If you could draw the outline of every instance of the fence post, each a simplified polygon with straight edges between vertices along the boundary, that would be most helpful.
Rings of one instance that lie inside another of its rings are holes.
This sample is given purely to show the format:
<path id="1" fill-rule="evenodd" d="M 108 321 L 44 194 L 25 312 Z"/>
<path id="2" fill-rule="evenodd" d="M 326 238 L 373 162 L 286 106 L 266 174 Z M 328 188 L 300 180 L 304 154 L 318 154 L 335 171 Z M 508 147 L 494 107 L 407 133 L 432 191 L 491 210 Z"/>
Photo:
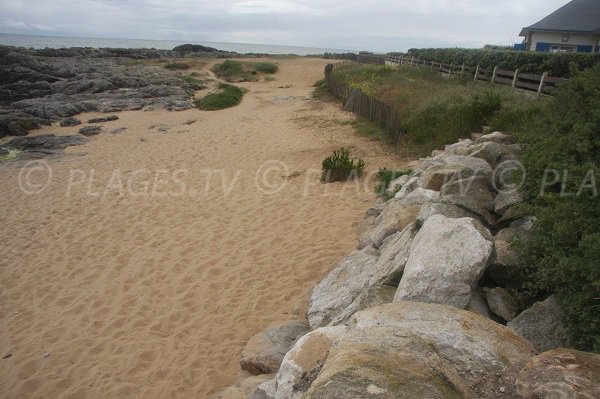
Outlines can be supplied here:
<path id="1" fill-rule="evenodd" d="M 410 66 L 412 67 L 413 66 L 414 56 L 411 58 Z"/>
<path id="2" fill-rule="evenodd" d="M 431 64 L 430 69 L 433 69 L 434 61 L 431 61 Z"/>
<path id="3" fill-rule="evenodd" d="M 461 69 L 461 76 L 464 75 L 465 68 L 465 64 L 463 62 Z"/>
<path id="4" fill-rule="evenodd" d="M 514 75 L 512 84 L 512 88 L 515 89 L 518 80 L 519 68 L 517 68 L 514 73 Z"/>
<path id="5" fill-rule="evenodd" d="M 491 83 L 494 84 L 495 80 L 498 67 L 499 66 L 495 66 L 493 71 L 492 80 L 491 78 Z"/>
<path id="6" fill-rule="evenodd" d="M 538 98 L 543 92 L 544 85 L 546 77 L 548 76 L 548 72 L 544 72 L 542 75 L 540 82 L 540 84 L 537 93 Z"/>
<path id="7" fill-rule="evenodd" d="M 474 79 L 475 81 L 478 80 L 478 77 L 480 65 L 478 64 L 477 64 L 474 76 Z"/>
<path id="8" fill-rule="evenodd" d="M 453 75 L 452 74 L 453 62 L 451 62 L 449 69 L 449 76 Z"/>

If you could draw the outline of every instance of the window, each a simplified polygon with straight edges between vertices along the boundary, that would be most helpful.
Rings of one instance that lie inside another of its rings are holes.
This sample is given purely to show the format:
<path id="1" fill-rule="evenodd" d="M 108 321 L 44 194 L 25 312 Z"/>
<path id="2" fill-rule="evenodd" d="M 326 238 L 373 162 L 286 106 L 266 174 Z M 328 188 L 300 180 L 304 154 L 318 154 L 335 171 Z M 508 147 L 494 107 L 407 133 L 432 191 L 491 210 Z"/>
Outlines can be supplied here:
<path id="1" fill-rule="evenodd" d="M 553 44 L 551 45 L 550 46 L 550 52 L 556 53 L 563 52 L 576 52 L 578 47 L 574 46 L 554 44 Z"/>

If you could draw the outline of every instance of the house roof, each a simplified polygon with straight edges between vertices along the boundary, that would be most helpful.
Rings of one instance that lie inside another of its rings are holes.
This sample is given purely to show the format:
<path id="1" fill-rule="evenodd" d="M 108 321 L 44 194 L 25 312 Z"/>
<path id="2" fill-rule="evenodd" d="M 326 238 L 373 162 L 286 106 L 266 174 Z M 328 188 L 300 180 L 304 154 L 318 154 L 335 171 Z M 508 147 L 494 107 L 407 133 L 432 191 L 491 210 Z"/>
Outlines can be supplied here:
<path id="1" fill-rule="evenodd" d="M 573 0 L 533 25 L 526 27 L 521 31 L 520 36 L 526 36 L 527 32 L 532 31 L 546 31 L 577 32 L 595 34 L 600 33 L 600 0 Z"/>

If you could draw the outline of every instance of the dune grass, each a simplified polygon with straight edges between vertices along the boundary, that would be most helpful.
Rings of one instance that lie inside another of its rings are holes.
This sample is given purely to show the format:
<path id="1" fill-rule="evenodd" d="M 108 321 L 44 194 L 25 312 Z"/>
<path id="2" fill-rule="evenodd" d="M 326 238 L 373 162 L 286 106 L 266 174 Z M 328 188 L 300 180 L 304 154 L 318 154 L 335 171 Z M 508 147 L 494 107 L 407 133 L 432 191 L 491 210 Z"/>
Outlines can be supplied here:
<path id="1" fill-rule="evenodd" d="M 517 128 L 539 113 L 546 99 L 537 100 L 528 95 L 502 87 L 474 82 L 469 78 L 448 78 L 426 68 L 420 68 L 365 65 L 352 65 L 335 70 L 334 76 L 372 96 L 393 106 L 399 111 L 401 127 L 404 134 L 400 145 L 407 151 L 416 155 L 422 155 L 463 138 L 469 137 L 470 133 L 481 131 L 482 126 L 490 126 L 495 129 L 509 131 Z"/>
<path id="2" fill-rule="evenodd" d="M 275 64 L 267 62 L 244 62 L 231 60 L 227 60 L 215 65 L 211 69 L 211 71 L 221 78 L 229 82 L 238 82 L 259 81 L 259 74 L 273 74 L 277 72 L 278 68 Z"/>
<path id="3" fill-rule="evenodd" d="M 245 92 L 240 88 L 236 86 L 227 84 L 220 84 L 217 92 L 208 95 L 200 99 L 195 101 L 195 105 L 200 109 L 210 111 L 223 109 L 232 107 L 240 103 Z"/>

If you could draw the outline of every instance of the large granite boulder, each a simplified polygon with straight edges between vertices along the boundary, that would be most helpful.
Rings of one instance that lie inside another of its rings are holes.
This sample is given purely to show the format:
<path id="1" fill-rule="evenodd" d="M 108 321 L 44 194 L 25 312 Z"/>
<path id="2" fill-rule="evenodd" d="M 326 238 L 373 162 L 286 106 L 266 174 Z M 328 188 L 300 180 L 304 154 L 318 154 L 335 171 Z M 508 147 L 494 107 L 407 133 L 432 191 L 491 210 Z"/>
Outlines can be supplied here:
<path id="1" fill-rule="evenodd" d="M 293 399 L 300 398 L 308 389 L 319 374 L 333 344 L 343 336 L 348 329 L 344 326 L 337 326 L 333 327 L 324 327 L 313 331 L 301 337 L 283 359 L 280 369 L 276 376 L 276 392 L 274 396 L 277 399 Z"/>
<path id="2" fill-rule="evenodd" d="M 508 145 L 511 145 L 515 143 L 514 139 L 509 135 L 497 131 L 492 133 L 486 134 L 482 136 L 475 140 L 474 144 L 478 144 L 487 142 L 491 142 Z"/>
<path id="3" fill-rule="evenodd" d="M 307 315 L 311 329 L 333 324 L 337 324 L 344 321 L 356 311 L 356 299 L 368 285 L 372 271 L 377 263 L 378 259 L 371 249 L 368 248 L 354 252 L 342 260 L 338 266 L 333 270 L 311 290 Z"/>
<path id="4" fill-rule="evenodd" d="M 302 398 L 309 399 L 353 399 L 374 398 L 399 399 L 426 398 L 430 399 L 461 398 L 476 398 L 475 394 L 461 378 L 448 362 L 444 361 L 427 342 L 414 335 L 395 334 L 395 328 L 375 327 L 367 330 L 355 331 L 344 336 L 342 340 L 332 348 L 320 373 Z"/>
<path id="5" fill-rule="evenodd" d="M 572 399 L 596 399 L 600 397 L 600 354 L 591 353 L 562 348 L 542 353 L 532 358 L 518 376 L 517 381 L 517 388 L 519 397 L 525 399 L 536 399 L 540 398 L 557 399 L 567 398 Z"/>
<path id="6" fill-rule="evenodd" d="M 503 191 L 500 191 L 496 196 L 494 200 L 494 212 L 500 214 L 504 215 L 508 209 L 522 202 L 523 198 L 520 193 L 516 190 L 507 190 Z"/>
<path id="7" fill-rule="evenodd" d="M 393 300 L 392 290 L 382 286 L 393 286 L 393 292 L 402 275 L 408 256 L 412 241 L 417 233 L 415 223 L 411 223 L 402 230 L 387 238 L 382 245 L 378 256 L 373 248 L 366 248 L 360 251 L 356 251 L 344 259 L 340 264 L 312 289 L 309 302 L 308 317 L 311 328 L 343 323 L 356 311 Z"/>
<path id="8" fill-rule="evenodd" d="M 493 321 L 468 311 L 446 305 L 430 304 L 408 301 L 402 301 L 383 305 L 356 313 L 351 319 L 349 330 L 364 330 L 374 327 L 394 327 L 400 336 L 402 332 L 416 335 L 430 343 L 440 355 L 450 362 L 460 371 L 472 370 L 477 371 L 498 372 L 507 367 L 516 367 L 520 369 L 536 351 L 531 344 L 513 331 Z"/>
<path id="9" fill-rule="evenodd" d="M 410 254 L 404 269 L 404 273 L 395 296 L 395 301 L 409 300 L 422 302 L 448 304 L 464 309 L 470 301 L 472 293 L 490 261 L 493 254 L 493 238 L 489 232 L 480 222 L 470 218 L 453 219 L 440 215 L 434 215 L 427 219 L 417 234 L 411 246 Z"/>
<path id="10" fill-rule="evenodd" d="M 497 398 L 502 392 L 509 397 L 514 393 L 513 375 L 534 355 L 533 347 L 525 340 L 505 327 L 475 314 L 448 306 L 405 301 L 380 306 L 356 313 L 353 317 L 346 333 L 336 338 L 334 343 L 327 348 L 326 360 L 319 356 L 319 363 L 323 362 L 320 372 L 302 398 L 446 398 L 451 397 L 474 398 Z"/>
<path id="11" fill-rule="evenodd" d="M 388 237 L 383 243 L 379 250 L 379 256 L 376 266 L 371 271 L 368 286 L 376 286 L 387 285 L 397 287 L 401 279 L 407 261 L 409 256 L 412 243 L 417 233 L 417 223 L 411 223 L 402 230 Z"/>
<path id="12" fill-rule="evenodd" d="M 294 344 L 298 338 L 308 332 L 308 326 L 306 322 L 297 320 L 291 320 L 274 324 L 251 338 L 246 345 L 242 353 L 240 364 L 243 369 L 255 375 L 262 374 L 269 374 L 277 372 L 282 360 L 287 352 Z"/>
<path id="13" fill-rule="evenodd" d="M 494 195 L 489 185 L 489 178 L 481 176 L 475 176 L 463 179 L 455 179 L 443 185 L 441 189 L 441 201 L 447 203 L 463 207 L 482 216 L 489 224 L 493 224 L 494 220 L 490 213 L 494 210 Z"/>
<path id="14" fill-rule="evenodd" d="M 407 205 L 398 200 L 390 200 L 386 205 L 382 212 L 376 219 L 374 228 L 361 235 L 359 242 L 359 249 L 371 246 L 379 248 L 385 238 L 403 229 L 409 224 L 415 221 L 418 213 L 420 209 L 420 205 Z"/>
<path id="15" fill-rule="evenodd" d="M 506 321 L 513 320 L 519 312 L 520 308 L 519 298 L 510 290 L 500 287 L 496 287 L 494 288 L 484 288 L 485 297 L 489 308 L 492 312 Z"/>
<path id="16" fill-rule="evenodd" d="M 430 202 L 436 201 L 439 199 L 440 193 L 437 191 L 425 189 L 421 187 L 418 187 L 409 193 L 401 200 L 403 204 L 408 205 L 421 205 Z"/>
<path id="17" fill-rule="evenodd" d="M 423 162 L 423 170 L 434 170 L 434 166 L 443 170 L 447 170 L 449 174 L 453 174 L 456 179 L 465 179 L 474 176 L 491 177 L 493 172 L 492 167 L 484 160 L 476 157 L 457 155 L 451 155 L 445 153 L 438 156 L 427 160 Z M 425 175 L 426 171 L 422 173 Z"/>
<path id="18" fill-rule="evenodd" d="M 439 202 L 431 202 L 423 204 L 417 217 L 417 223 L 421 225 L 430 217 L 438 214 L 442 215 L 446 217 L 455 219 L 467 217 L 476 219 L 480 216 L 464 208 L 462 208 L 456 205 Z"/>
<path id="19" fill-rule="evenodd" d="M 385 193 L 387 195 L 392 196 L 396 194 L 411 178 L 411 176 L 407 174 L 405 174 L 393 180 L 389 183 Z"/>
<path id="20" fill-rule="evenodd" d="M 276 382 L 275 377 L 266 381 L 261 384 L 254 390 L 253 394 L 248 397 L 248 399 L 274 399 L 276 392 Z"/>
<path id="21" fill-rule="evenodd" d="M 489 163 L 494 169 L 500 164 L 508 160 L 514 160 L 518 159 L 518 152 L 503 144 L 489 141 L 481 143 L 469 147 L 469 154 L 470 156 L 482 159 Z"/>
<path id="22" fill-rule="evenodd" d="M 532 307 L 524 311 L 506 325 L 513 330 L 531 342 L 537 350 L 541 352 L 562 347 L 567 347 L 569 343 L 568 335 L 561 321 L 561 314 L 559 305 L 554 296 L 551 296 L 544 301 L 535 303 Z"/>
<path id="23" fill-rule="evenodd" d="M 264 374 L 262 375 L 252 376 L 244 379 L 231 386 L 224 389 L 223 390 L 209 396 L 209 399 L 251 399 L 258 386 L 267 381 L 273 378 L 273 375 Z"/>

